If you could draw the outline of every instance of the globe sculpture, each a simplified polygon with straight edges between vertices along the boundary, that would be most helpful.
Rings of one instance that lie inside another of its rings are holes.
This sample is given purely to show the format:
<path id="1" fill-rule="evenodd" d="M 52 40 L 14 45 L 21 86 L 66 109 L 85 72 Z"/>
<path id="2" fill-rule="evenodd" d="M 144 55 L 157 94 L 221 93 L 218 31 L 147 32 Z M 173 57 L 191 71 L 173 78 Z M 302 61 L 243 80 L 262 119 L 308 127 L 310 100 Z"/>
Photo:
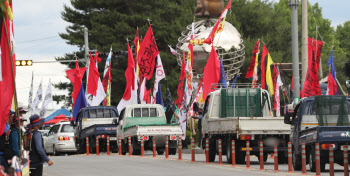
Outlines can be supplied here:
<path id="1" fill-rule="evenodd" d="M 220 59 L 222 60 L 227 79 L 229 81 L 233 79 L 236 74 L 240 73 L 240 68 L 242 67 L 245 57 L 245 47 L 243 44 L 243 40 L 241 36 L 235 27 L 231 24 L 226 21 L 223 29 L 221 32 L 217 33 L 213 42 L 213 45 L 217 52 Z M 187 26 L 185 30 L 181 34 L 181 36 L 178 40 L 178 44 L 176 45 L 177 59 L 179 65 L 182 66 L 183 52 L 187 55 L 189 51 L 188 46 L 191 34 L 192 34 L 192 27 L 193 25 L 194 39 L 203 39 L 207 38 L 216 23 L 217 19 L 206 19 L 195 22 Z M 204 69 L 208 59 L 211 49 L 211 45 L 204 44 L 202 45 L 193 45 L 193 66 L 194 78 L 202 77 Z M 194 79 L 194 81 L 198 81 L 198 79 Z"/>

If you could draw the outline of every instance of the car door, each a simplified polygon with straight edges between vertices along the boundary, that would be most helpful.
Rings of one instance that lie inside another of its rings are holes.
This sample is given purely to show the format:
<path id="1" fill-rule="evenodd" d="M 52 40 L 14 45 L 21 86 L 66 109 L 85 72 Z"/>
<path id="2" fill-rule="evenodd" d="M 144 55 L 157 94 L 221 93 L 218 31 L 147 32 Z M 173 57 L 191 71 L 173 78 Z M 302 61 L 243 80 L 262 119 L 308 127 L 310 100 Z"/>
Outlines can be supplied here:
<path id="1" fill-rule="evenodd" d="M 52 145 L 50 141 L 50 139 L 53 133 L 54 127 L 55 126 L 51 127 L 48 133 L 48 135 L 45 140 L 44 143 L 45 141 L 44 146 L 47 153 L 51 153 L 52 151 L 52 147 L 51 147 Z"/>
<path id="2" fill-rule="evenodd" d="M 57 144 L 59 140 L 58 140 L 60 133 L 59 134 L 60 128 L 62 125 L 63 124 L 60 124 L 56 125 L 56 127 L 54 133 L 52 137 L 53 145 L 56 145 Z"/>
<path id="3" fill-rule="evenodd" d="M 54 139 L 55 135 L 57 132 L 58 125 L 56 125 L 52 127 L 52 130 L 50 134 L 49 135 L 48 140 L 48 144 L 47 149 L 48 147 L 48 152 L 52 153 L 53 151 L 53 147 Z"/>

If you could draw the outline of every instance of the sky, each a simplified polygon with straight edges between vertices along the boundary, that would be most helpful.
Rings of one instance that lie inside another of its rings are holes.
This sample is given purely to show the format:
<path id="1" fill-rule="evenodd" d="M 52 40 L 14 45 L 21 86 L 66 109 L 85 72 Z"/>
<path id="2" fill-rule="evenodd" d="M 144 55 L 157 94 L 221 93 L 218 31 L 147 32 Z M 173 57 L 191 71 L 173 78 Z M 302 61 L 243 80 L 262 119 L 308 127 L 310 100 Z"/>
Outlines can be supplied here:
<path id="1" fill-rule="evenodd" d="M 16 44 L 16 57 L 18 60 L 23 59 L 32 59 L 34 62 L 32 67 L 17 67 L 17 79 L 18 101 L 24 106 L 28 106 L 28 98 L 32 76 L 31 75 L 32 71 L 34 71 L 34 96 L 41 81 L 43 81 L 43 91 L 45 92 L 50 78 L 52 83 L 65 82 L 69 81 L 65 76 L 66 66 L 58 63 L 49 63 L 45 64 L 39 63 L 35 63 L 35 61 L 52 61 L 56 57 L 62 56 L 66 53 L 74 52 L 78 48 L 66 44 L 64 40 L 57 35 L 64 32 L 69 23 L 64 21 L 61 17 L 61 13 L 63 10 L 63 4 L 71 5 L 69 0 L 13 0 L 14 29 Z M 350 20 L 350 12 L 347 7 L 350 7 L 350 0 L 308 0 L 312 4 L 318 2 L 322 8 L 324 17 L 331 20 L 333 26 L 336 26 Z M 66 91 L 59 91 L 54 89 L 52 94 L 60 95 L 69 93 Z M 53 105 L 56 110 L 61 107 L 61 105 Z M 280 0 L 273 0 L 276 2 Z"/>

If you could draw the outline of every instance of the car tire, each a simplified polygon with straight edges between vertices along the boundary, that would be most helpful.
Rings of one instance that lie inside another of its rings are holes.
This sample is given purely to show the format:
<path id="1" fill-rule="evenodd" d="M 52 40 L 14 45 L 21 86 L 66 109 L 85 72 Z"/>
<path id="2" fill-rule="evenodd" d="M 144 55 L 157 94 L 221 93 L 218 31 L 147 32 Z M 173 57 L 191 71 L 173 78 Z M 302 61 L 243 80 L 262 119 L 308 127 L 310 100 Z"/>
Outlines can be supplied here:
<path id="1" fill-rule="evenodd" d="M 311 172 L 316 172 L 316 163 L 315 152 L 314 148 L 312 148 L 309 153 L 308 155 L 309 159 L 309 168 Z"/>
<path id="2" fill-rule="evenodd" d="M 227 137 L 226 144 L 226 154 L 227 162 L 228 164 L 232 164 L 232 139 L 231 137 Z"/>
<path id="3" fill-rule="evenodd" d="M 54 144 L 53 146 L 53 151 L 52 155 L 54 156 L 58 156 L 60 154 L 56 151 L 58 150 L 56 148 Z"/>
<path id="4" fill-rule="evenodd" d="M 215 161 L 216 153 L 216 142 L 215 138 L 209 138 L 209 162 L 213 162 Z"/>
<path id="5" fill-rule="evenodd" d="M 157 155 L 163 155 L 165 151 L 163 150 L 165 149 L 158 149 L 157 151 Z"/>
<path id="6" fill-rule="evenodd" d="M 177 153 L 176 149 L 177 148 L 169 148 L 169 155 L 176 155 L 176 151 Z"/>

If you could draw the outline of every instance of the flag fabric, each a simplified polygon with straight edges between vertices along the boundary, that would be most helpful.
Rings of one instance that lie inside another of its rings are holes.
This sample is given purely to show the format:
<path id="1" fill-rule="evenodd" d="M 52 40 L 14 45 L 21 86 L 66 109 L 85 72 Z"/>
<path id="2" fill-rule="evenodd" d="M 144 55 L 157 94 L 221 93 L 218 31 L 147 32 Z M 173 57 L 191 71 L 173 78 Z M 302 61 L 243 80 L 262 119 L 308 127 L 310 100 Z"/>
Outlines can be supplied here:
<path id="1" fill-rule="evenodd" d="M 170 51 L 173 55 L 177 56 L 177 53 L 175 49 L 173 49 L 169 44 L 168 46 L 170 49 Z"/>
<path id="2" fill-rule="evenodd" d="M 119 112 L 128 105 L 135 104 L 137 104 L 137 95 L 135 98 L 135 94 L 134 92 L 136 91 L 135 86 L 135 65 L 131 49 L 128 43 L 128 66 L 125 72 L 126 82 L 126 86 L 125 91 L 122 98 L 117 107 L 117 108 Z"/>
<path id="3" fill-rule="evenodd" d="M 189 45 L 189 49 L 190 49 L 188 54 L 187 57 L 186 72 L 188 73 L 186 79 L 186 84 L 185 88 L 186 96 L 186 107 L 189 104 L 192 96 L 193 89 L 193 85 L 192 78 L 193 78 L 192 63 L 193 46 L 190 43 Z"/>
<path id="4" fill-rule="evenodd" d="M 154 104 L 156 103 L 156 100 L 157 92 L 160 91 L 158 84 L 159 84 L 161 80 L 165 78 L 165 74 L 164 70 L 160 56 L 159 54 L 157 57 L 156 68 L 154 84 L 153 92 L 152 97 L 152 99 L 151 103 Z"/>
<path id="5" fill-rule="evenodd" d="M 252 88 L 257 88 L 257 84 L 256 86 L 258 79 L 258 53 L 256 54 L 255 63 L 254 70 L 253 79 L 252 84 L 253 82 Z"/>
<path id="6" fill-rule="evenodd" d="M 37 91 L 36 96 L 33 102 L 32 107 L 32 114 L 36 114 L 37 109 L 38 111 L 38 106 L 39 104 L 42 100 L 42 80 L 41 83 L 40 83 Z"/>
<path id="7" fill-rule="evenodd" d="M 273 88 L 275 93 L 274 96 L 274 101 L 276 96 L 276 94 L 275 90 L 277 89 L 277 78 L 279 74 L 279 73 L 275 65 L 274 64 L 272 78 L 273 84 Z M 276 102 L 275 100 L 274 102 L 274 109 L 276 112 Z"/>
<path id="8" fill-rule="evenodd" d="M 150 104 L 151 102 L 150 95 L 151 97 L 151 80 L 147 80 L 146 78 L 145 87 L 145 88 L 143 100 L 144 100 L 146 104 Z"/>
<path id="9" fill-rule="evenodd" d="M 224 86 L 221 87 L 226 88 L 227 88 L 227 81 L 225 71 L 223 66 L 223 62 L 221 58 L 220 61 L 220 78 L 219 83 Z"/>
<path id="10" fill-rule="evenodd" d="M 79 68 L 79 65 L 77 60 L 76 62 L 76 68 L 74 69 L 67 70 L 66 72 L 68 79 L 72 82 L 73 86 L 73 91 L 71 95 L 73 102 L 72 107 L 74 107 L 74 104 L 77 98 L 80 91 L 80 88 L 82 84 L 82 79 L 85 73 L 86 67 Z"/>
<path id="11" fill-rule="evenodd" d="M 28 109 L 31 109 L 32 105 L 32 103 L 33 99 L 32 101 L 33 93 L 33 86 L 34 72 L 32 72 L 32 77 L 31 86 L 29 94 L 28 103 Z"/>
<path id="12" fill-rule="evenodd" d="M 135 53 L 137 53 L 137 48 L 139 40 L 139 35 L 138 28 L 137 26 L 136 36 L 135 34 L 134 43 L 135 49 Z"/>
<path id="13" fill-rule="evenodd" d="M 206 65 L 204 69 L 203 76 L 203 84 L 204 82 L 203 91 L 203 98 L 206 99 L 207 95 L 212 91 L 211 87 L 213 83 L 218 83 L 218 82 L 220 79 L 220 61 L 218 57 L 217 53 L 214 47 L 212 45 L 212 49 L 210 54 Z"/>
<path id="14" fill-rule="evenodd" d="M 193 106 L 195 102 L 198 102 L 201 97 L 203 93 L 203 81 L 201 78 L 197 91 L 198 89 L 197 94 L 191 105 L 190 110 L 188 112 L 188 116 L 193 116 L 194 114 L 193 110 Z"/>
<path id="15" fill-rule="evenodd" d="M 106 60 L 104 71 L 104 76 L 102 81 L 104 90 L 106 93 L 109 85 L 110 87 L 111 77 L 111 62 L 112 52 L 112 48 L 111 48 Z M 104 105 L 108 104 L 107 103 L 105 99 L 104 101 Z M 108 98 L 110 99 L 110 91 L 108 94 Z M 107 99 L 107 96 L 106 97 Z"/>
<path id="16" fill-rule="evenodd" d="M 2 135 L 5 129 L 6 119 L 7 121 L 8 115 L 7 111 L 8 112 L 10 111 L 15 87 L 14 86 L 14 81 L 11 63 L 11 58 L 12 52 L 11 47 L 9 47 L 7 40 L 10 39 L 10 35 L 6 35 L 5 28 L 5 24 L 6 22 L 6 27 L 9 32 L 10 28 L 10 23 L 9 19 L 6 15 L 4 20 L 2 21 L 1 40 L 0 39 L 1 57 L 1 65 L 0 74 L 2 78 L 0 82 L 0 93 L 1 97 L 0 102 L 0 112 L 2 112 L 0 116 L 0 135 Z M 12 58 L 13 70 L 15 74 L 16 72 L 15 58 Z M 8 9 L 9 12 L 12 9 Z"/>
<path id="17" fill-rule="evenodd" d="M 176 101 L 175 102 L 175 106 L 176 104 L 179 109 L 180 109 L 181 104 L 183 101 L 184 89 L 183 85 L 184 87 L 184 81 L 186 77 L 186 73 L 185 71 L 186 67 L 185 60 L 185 52 L 183 52 L 183 58 L 181 70 L 177 92 L 178 97 Z"/>
<path id="18" fill-rule="evenodd" d="M 236 74 L 235 78 L 232 84 L 231 88 L 237 88 L 235 86 L 237 79 L 240 75 L 240 73 Z"/>
<path id="19" fill-rule="evenodd" d="M 99 106 L 103 101 L 106 97 L 106 94 L 104 90 L 102 82 L 100 78 L 98 78 L 98 86 L 96 92 L 96 96 L 92 95 L 93 94 L 88 94 L 88 96 L 87 103 L 91 106 Z"/>
<path id="20" fill-rule="evenodd" d="M 181 126 L 182 130 L 182 134 L 181 139 L 184 140 L 186 139 L 186 126 L 187 122 L 186 111 L 185 109 L 180 109 L 178 114 L 177 114 L 179 118 L 179 123 Z"/>
<path id="21" fill-rule="evenodd" d="M 43 102 L 42 105 L 40 112 L 40 117 L 44 117 L 44 116 L 46 113 L 46 109 L 48 105 L 48 104 L 53 102 L 52 95 L 52 89 L 51 80 L 50 78 L 48 85 L 45 97 Z"/>
<path id="22" fill-rule="evenodd" d="M 90 51 L 90 62 L 88 76 L 88 82 L 87 93 L 92 95 L 95 96 L 96 96 L 98 87 L 99 76 L 100 78 L 99 73 L 97 67 L 95 63 L 96 60 L 98 64 L 101 59 L 98 57 L 98 53 L 96 51 L 93 59 L 92 55 Z"/>
<path id="23" fill-rule="evenodd" d="M 105 102 L 107 102 L 103 105 L 110 106 L 111 106 L 111 100 L 110 102 L 111 99 L 110 98 L 111 84 L 109 80 L 107 89 L 106 93 L 106 97 Z"/>
<path id="24" fill-rule="evenodd" d="M 221 14 L 218 20 L 212 30 L 208 37 L 203 41 L 203 42 L 207 44 L 211 44 L 215 37 L 217 33 L 221 32 L 223 30 L 226 17 L 228 11 L 231 7 L 231 0 L 229 0 L 228 4 L 227 5 Z"/>
<path id="25" fill-rule="evenodd" d="M 158 84 L 158 89 L 156 97 L 156 104 L 159 104 L 163 106 L 164 108 L 164 104 L 161 92 L 161 84 Z"/>
<path id="26" fill-rule="evenodd" d="M 280 91 L 279 90 L 282 85 L 283 87 L 283 83 L 281 79 L 281 76 L 278 72 L 277 81 L 276 79 L 275 95 L 275 101 L 274 101 L 276 105 L 276 116 L 279 117 L 281 116 L 280 107 L 280 93 L 279 93 Z M 278 68 L 277 69 L 278 71 Z"/>
<path id="27" fill-rule="evenodd" d="M 323 42 L 310 38 L 308 40 L 308 68 L 302 91 L 301 98 L 306 97 L 312 96 L 321 95 L 321 92 L 319 80 L 319 66 L 321 57 L 321 53 Z"/>
<path id="28" fill-rule="evenodd" d="M 258 40 L 255 45 L 252 53 L 252 58 L 246 74 L 246 78 L 250 78 L 253 77 L 254 73 L 255 64 L 257 55 L 258 52 L 259 54 L 259 42 L 260 44 L 259 40 Z"/>
<path id="29" fill-rule="evenodd" d="M 146 77 L 147 80 L 150 80 L 152 78 L 154 70 L 155 60 L 159 53 L 156 43 L 151 26 L 150 26 L 141 44 L 140 49 L 138 53 L 138 65 L 140 69 L 140 74 L 145 77 Z"/>
<path id="30" fill-rule="evenodd" d="M 274 93 L 274 89 L 272 88 L 274 88 L 272 79 L 271 74 L 271 66 L 273 63 L 272 59 L 269 53 L 268 54 L 267 68 L 266 71 L 266 84 L 267 84 L 270 95 L 271 97 Z"/>
<path id="31" fill-rule="evenodd" d="M 147 104 L 146 100 L 145 102 L 144 99 L 146 88 L 146 78 L 144 78 L 140 87 L 140 96 L 141 104 Z"/>
<path id="32" fill-rule="evenodd" d="M 2 60 L 1 62 L 2 59 L 0 59 L 0 81 L 2 81 L 2 63 L 1 65 Z M 1 55 L 1 47 L 0 49 L 0 57 Z"/>
<path id="33" fill-rule="evenodd" d="M 266 75 L 265 70 L 265 60 L 266 54 L 267 56 L 269 52 L 268 51 L 265 45 L 266 44 L 263 44 L 263 48 L 261 62 L 260 69 L 261 67 L 261 87 L 262 89 L 266 89 L 265 86 L 265 73 Z"/>
<path id="34" fill-rule="evenodd" d="M 86 107 L 87 105 L 87 101 L 86 101 L 84 89 L 83 84 L 81 84 L 80 89 L 80 90 L 76 99 L 76 101 L 73 107 L 73 120 L 76 121 L 77 117 L 78 114 L 81 109 Z"/>
<path id="35" fill-rule="evenodd" d="M 335 72 L 333 56 L 333 51 L 332 49 L 331 53 L 328 63 L 329 68 L 330 66 L 330 70 L 328 76 L 328 80 L 327 95 L 336 95 L 338 94 L 337 90 L 337 86 L 336 81 Z"/>
<path id="36" fill-rule="evenodd" d="M 171 93 L 169 89 L 168 85 L 167 83 L 166 99 L 166 110 L 165 115 L 166 113 L 167 122 L 170 123 L 171 119 L 173 116 L 176 109 L 176 107 L 172 98 Z"/>

